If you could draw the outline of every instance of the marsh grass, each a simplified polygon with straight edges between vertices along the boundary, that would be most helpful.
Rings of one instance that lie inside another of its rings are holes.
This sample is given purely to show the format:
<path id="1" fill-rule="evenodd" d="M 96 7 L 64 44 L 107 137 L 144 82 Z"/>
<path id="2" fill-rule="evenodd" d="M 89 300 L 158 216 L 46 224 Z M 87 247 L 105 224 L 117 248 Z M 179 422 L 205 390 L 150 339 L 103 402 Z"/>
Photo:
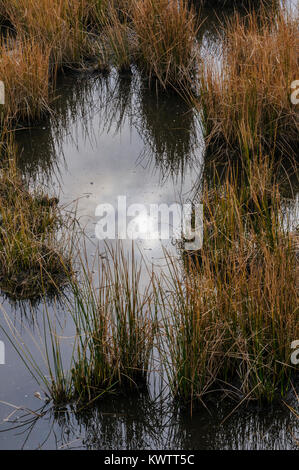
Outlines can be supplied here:
<path id="1" fill-rule="evenodd" d="M 266 160 L 250 164 L 246 176 L 247 185 L 237 185 L 233 178 L 228 178 L 226 183 L 211 191 L 205 190 L 202 200 L 204 206 L 205 228 L 203 249 L 199 252 L 183 254 L 184 266 L 183 272 L 175 261 L 168 258 L 169 275 L 165 277 L 170 295 L 164 300 L 162 309 L 165 332 L 165 340 L 163 357 L 174 395 L 184 403 L 194 405 L 204 400 L 205 396 L 213 391 L 222 390 L 238 397 L 271 402 L 279 395 L 285 396 L 297 371 L 290 363 L 290 346 L 293 338 L 298 337 L 298 298 L 296 252 L 298 248 L 298 234 L 290 233 L 281 218 L 281 201 L 277 187 L 271 181 L 269 165 Z"/>
<path id="2" fill-rule="evenodd" d="M 5 84 L 6 96 L 5 112 L 15 126 L 15 120 L 29 122 L 41 119 L 45 113 L 49 113 L 51 100 L 55 89 L 55 80 L 59 71 L 67 69 L 85 68 L 88 61 L 92 58 L 98 65 L 101 70 L 107 70 L 106 54 L 91 25 L 92 21 L 100 7 L 100 2 L 93 0 L 89 2 L 85 0 L 11 0 L 2 0 L 2 13 L 5 19 L 10 22 L 12 31 L 9 37 L 2 35 L 0 49 L 0 75 Z"/>
<path id="3" fill-rule="evenodd" d="M 0 273 L 0 289 L 12 297 L 21 299 L 28 298 L 35 298 L 60 289 L 65 285 L 72 270 L 71 263 L 72 244 L 70 239 L 63 237 L 63 228 L 66 223 L 58 207 L 58 201 L 55 197 L 51 198 L 38 190 L 30 191 L 18 171 L 14 160 L 9 160 L 1 170 L 0 181 L 0 262 L 1 266 Z"/>
<path id="4" fill-rule="evenodd" d="M 281 201 L 277 187 L 271 181 L 269 163 L 266 159 L 259 162 L 251 163 L 246 176 L 247 186 L 237 184 L 233 177 L 212 191 L 204 190 L 203 197 L 205 220 L 204 246 L 200 252 L 183 253 L 183 264 L 166 253 L 167 271 L 154 274 L 143 264 L 136 261 L 134 250 L 129 255 L 120 247 L 97 255 L 90 266 L 84 255 L 79 255 L 80 276 L 70 278 L 71 291 L 65 296 L 66 306 L 74 325 L 74 343 L 70 366 L 64 369 L 62 347 L 55 320 L 48 315 L 43 320 L 47 359 L 51 367 L 47 389 L 54 402 L 74 401 L 83 405 L 94 402 L 107 392 L 126 395 L 138 391 L 146 391 L 150 372 L 153 368 L 153 350 L 160 353 L 160 373 L 165 372 L 174 397 L 183 405 L 192 409 L 205 401 L 212 392 L 223 392 L 240 400 L 257 400 L 271 402 L 279 396 L 285 397 L 296 374 L 296 368 L 290 364 L 291 343 L 298 335 L 298 303 L 296 255 L 298 248 L 298 234 L 290 232 L 280 217 Z M 18 351 L 19 346 L 12 337 Z"/>
<path id="5" fill-rule="evenodd" d="M 68 402 L 73 402 L 85 406 L 97 400 L 106 392 L 125 395 L 147 391 L 149 371 L 157 328 L 156 315 L 153 296 L 149 289 L 151 284 L 151 275 L 147 287 L 141 288 L 142 266 L 136 261 L 133 249 L 129 259 L 121 247 L 115 250 L 109 249 L 109 259 L 99 261 L 98 282 L 84 259 L 80 280 L 77 276 L 70 279 L 71 290 L 65 295 L 65 308 L 73 324 L 72 346 L 69 363 L 65 358 L 66 351 L 63 342 L 66 338 L 63 334 L 61 319 L 49 312 L 46 305 L 42 318 L 37 320 L 37 325 L 38 337 L 29 332 L 39 356 L 34 353 L 31 347 L 24 344 L 20 331 L 3 310 L 0 326 L 34 378 L 42 387 L 47 396 L 56 405 Z M 42 327 L 38 326 L 42 321 Z"/>
<path id="6" fill-rule="evenodd" d="M 85 0 L 41 0 L 37 2 L 36 0 L 4 0 L 4 8 L 8 19 L 13 26 L 17 36 L 26 38 L 32 40 L 39 41 L 42 46 L 51 48 L 51 61 L 57 67 L 65 65 L 73 65 L 80 62 L 89 49 L 89 36 L 86 23 L 91 13 L 91 10 L 97 8 L 97 4 L 95 1 L 89 2 Z"/>
<path id="7" fill-rule="evenodd" d="M 107 46 L 111 56 L 110 62 L 122 73 L 129 73 L 132 65 L 136 63 L 150 84 L 155 83 L 161 85 L 164 89 L 170 87 L 182 87 L 182 83 L 186 86 L 190 84 L 191 75 L 195 68 L 197 22 L 195 14 L 185 1 L 165 0 L 146 0 L 138 1 L 132 0 L 123 2 L 112 2 L 104 7 L 104 13 L 100 20 L 102 32 L 102 37 Z"/>
<path id="8" fill-rule="evenodd" d="M 77 360 L 72 371 L 72 376 L 75 390 L 80 399 L 94 399 L 103 389 L 112 387 L 117 391 L 123 393 L 134 390 L 147 389 L 147 380 L 156 330 L 155 312 L 153 304 L 153 297 L 150 291 L 151 281 L 143 290 L 141 284 L 141 277 L 144 266 L 136 261 L 133 248 L 130 256 L 126 255 L 122 248 L 118 247 L 116 251 L 109 248 L 108 253 L 110 260 L 99 261 L 98 284 L 83 262 L 83 278 L 79 284 L 75 281 L 73 288 L 75 306 L 74 311 L 74 319 L 79 337 Z"/>
<path id="9" fill-rule="evenodd" d="M 66 370 L 63 365 L 61 344 L 55 321 L 45 312 L 42 337 L 46 350 L 44 357 L 49 373 L 45 375 L 6 317 L 8 335 L 35 378 L 43 383 L 55 403 L 72 400 L 91 403 L 107 391 L 122 393 L 146 389 L 154 346 L 157 339 L 163 367 L 166 371 L 173 395 L 192 408 L 212 391 L 225 390 L 238 397 L 271 401 L 279 394 L 285 396 L 295 372 L 289 361 L 291 342 L 298 337 L 298 301 L 296 256 L 298 233 L 290 233 L 282 216 L 282 201 L 271 165 L 273 154 L 291 155 L 298 144 L 298 114 L 289 100 L 291 81 L 295 79 L 298 68 L 298 36 L 297 21 L 281 15 L 271 23 L 252 14 L 244 23 L 238 15 L 229 26 L 223 48 L 222 67 L 205 56 L 200 64 L 201 95 L 199 104 L 207 146 L 212 146 L 217 157 L 229 158 L 238 154 L 243 165 L 241 180 L 232 173 L 212 190 L 204 188 L 202 199 L 205 218 L 204 248 L 200 252 L 182 253 L 183 265 L 167 255 L 168 272 L 160 277 L 148 272 L 149 280 L 144 288 L 142 278 L 146 266 L 137 263 L 134 252 L 128 258 L 122 249 L 107 251 L 108 260 L 99 258 L 97 278 L 83 257 L 78 261 L 82 276 L 78 279 L 73 273 L 69 248 L 58 235 L 64 224 L 55 198 L 50 198 L 38 191 L 29 190 L 12 160 L 2 165 L 0 179 L 0 288 L 14 298 L 34 298 L 54 290 L 60 294 L 66 282 L 71 284 L 71 295 L 66 298 L 66 306 L 73 319 L 76 338 L 70 365 Z M 79 63 L 92 51 L 98 51 L 102 70 L 109 59 L 120 72 L 128 71 L 135 62 L 150 84 L 159 83 L 165 88 L 192 87 L 196 63 L 196 41 L 197 25 L 193 11 L 181 0 L 135 0 L 113 4 L 83 0 L 3 1 L 4 13 L 15 29 L 14 48 L 9 48 L 7 42 L 1 42 L 0 71 L 6 78 L 7 103 L 5 112 L 11 121 L 40 119 L 49 109 L 49 99 L 54 69 Z M 95 45 L 90 30 L 97 22 L 103 45 Z M 15 150 L 1 137 L 1 153 L 13 157 Z M 154 137 L 156 149 L 164 154 L 164 146 Z M 123 93 L 123 115 L 130 95 Z"/>
<path id="10" fill-rule="evenodd" d="M 229 22 L 223 47 L 222 58 L 202 57 L 201 76 L 201 97 L 199 107 L 202 113 L 203 129 L 207 144 L 213 153 L 224 158 L 237 154 L 242 155 L 252 155 L 260 153 L 294 155 L 298 144 L 298 109 L 290 102 L 291 84 L 296 78 L 298 70 L 298 52 L 299 48 L 298 19 L 283 11 L 276 15 L 274 21 L 268 21 L 266 14 L 257 16 L 253 11 L 244 21 L 238 14 Z"/>
<path id="11" fill-rule="evenodd" d="M 136 59 L 142 72 L 150 82 L 156 79 L 164 88 L 170 86 L 182 88 L 182 84 L 189 85 L 195 66 L 196 44 L 196 35 L 198 27 L 194 12 L 184 1 L 168 0 L 142 0 L 133 2 L 132 13 L 132 20 L 134 29 L 136 34 L 137 48 L 137 55 Z"/>
<path id="12" fill-rule="evenodd" d="M 197 88 L 196 72 L 198 68 L 199 45 L 197 40 L 202 14 L 195 14 L 192 6 L 185 0 L 122 0 L 110 2 L 103 0 L 2 0 L 1 12 L 4 19 L 10 22 L 15 40 L 13 44 L 2 37 L 0 60 L 0 74 L 5 77 L 7 92 L 6 112 L 8 116 L 25 120 L 40 119 L 44 113 L 49 112 L 51 92 L 55 89 L 55 77 L 60 69 L 86 69 L 92 64 L 92 69 L 107 73 L 112 65 L 122 73 L 130 73 L 132 65 L 137 66 L 149 84 L 181 91 Z M 202 94 L 200 105 L 203 115 L 205 133 L 209 142 L 216 144 L 220 147 L 240 145 L 247 151 L 256 150 L 260 142 L 282 146 L 291 145 L 295 148 L 298 131 L 298 122 L 286 99 L 286 90 L 298 64 L 296 57 L 298 38 L 296 34 L 296 21 L 279 18 L 270 27 L 265 14 L 253 14 L 242 23 L 241 17 L 236 17 L 237 26 L 229 26 L 229 38 L 225 45 L 223 73 L 215 71 L 215 64 L 204 58 L 204 67 L 200 67 Z M 248 55 L 250 62 L 244 60 Z"/>
<path id="13" fill-rule="evenodd" d="M 112 63 L 119 71 L 121 73 L 131 73 L 131 66 L 134 56 L 134 38 L 130 18 L 128 12 L 121 10 L 112 3 L 109 8 L 106 8 L 106 14 L 101 21 L 102 27 L 102 34 L 105 39 L 104 44 L 110 57 L 108 63 Z"/>
<path id="14" fill-rule="evenodd" d="M 32 121 L 39 120 L 50 111 L 50 106 L 51 86 L 49 82 L 49 72 L 50 48 L 42 47 L 35 39 L 11 40 L 7 45 L 7 39 L 1 41 L 0 48 L 0 75 L 5 84 L 5 104 L 3 110 L 6 116 L 14 123 L 17 121 Z"/>

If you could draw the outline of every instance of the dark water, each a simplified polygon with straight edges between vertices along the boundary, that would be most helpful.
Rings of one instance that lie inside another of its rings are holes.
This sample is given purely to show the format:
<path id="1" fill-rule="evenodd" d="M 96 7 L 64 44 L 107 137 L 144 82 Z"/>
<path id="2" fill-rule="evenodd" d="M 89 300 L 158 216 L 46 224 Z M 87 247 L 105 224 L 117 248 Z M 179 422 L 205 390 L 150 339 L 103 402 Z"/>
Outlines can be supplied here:
<path id="1" fill-rule="evenodd" d="M 56 114 L 37 127 L 19 132 L 17 137 L 19 148 L 18 164 L 22 171 L 33 183 L 41 183 L 71 209 L 77 204 L 77 215 L 89 239 L 87 246 L 88 255 L 91 259 L 98 246 L 100 251 L 104 248 L 95 238 L 95 209 L 99 203 L 116 204 L 118 195 L 126 195 L 128 203 L 161 203 L 188 202 L 195 187 L 200 188 L 203 176 L 206 172 L 205 152 L 197 113 L 178 97 L 171 95 L 157 95 L 149 91 L 137 75 L 121 77 L 113 73 L 107 78 L 86 73 L 59 77 L 58 96 L 53 105 Z M 153 376 L 148 395 L 101 400 L 96 407 L 82 411 L 67 409 L 55 410 L 35 396 L 35 391 L 44 394 L 29 373 L 13 348 L 0 330 L 0 340 L 5 342 L 6 364 L 0 366 L 0 449 L 45 449 L 68 448 L 105 449 L 297 449 L 298 425 L 294 416 L 283 403 L 261 408 L 256 405 L 242 405 L 231 415 L 238 403 L 217 398 L 207 403 L 208 409 L 203 408 L 190 416 L 189 410 L 178 410 L 167 395 L 167 389 L 162 391 L 157 377 Z M 35 360 L 46 370 L 41 353 L 36 345 L 43 330 L 42 319 L 46 307 L 42 304 L 16 303 L 2 296 L 0 304 L 21 333 L 21 340 L 31 349 Z M 58 302 L 54 300 L 46 306 L 50 316 L 58 318 L 63 327 L 62 345 L 67 366 L 72 344 L 73 327 L 68 311 Z M 137 242 L 148 262 L 163 268 L 164 260 L 160 241 L 142 240 Z M 207 47 L 217 44 L 213 28 L 207 28 L 204 41 Z M 299 201 L 289 196 L 291 209 L 296 211 Z M 175 253 L 176 247 L 169 242 L 163 245 Z M 294 405 L 294 397 L 290 396 L 286 401 Z"/>

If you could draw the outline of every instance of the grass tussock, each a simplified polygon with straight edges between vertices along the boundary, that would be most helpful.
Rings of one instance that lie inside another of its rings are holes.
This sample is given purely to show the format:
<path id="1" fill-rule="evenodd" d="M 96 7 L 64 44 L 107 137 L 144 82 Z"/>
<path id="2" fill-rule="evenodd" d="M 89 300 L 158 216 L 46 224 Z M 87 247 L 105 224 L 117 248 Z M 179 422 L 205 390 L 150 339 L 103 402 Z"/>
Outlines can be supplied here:
<path id="1" fill-rule="evenodd" d="M 193 9 L 183 0 L 176 1 L 160 0 L 156 1 L 150 0 L 144 0 L 138 1 L 133 0 L 122 2 L 113 2 L 105 7 L 105 14 L 101 17 L 102 35 L 103 39 L 110 56 L 110 62 L 122 73 L 130 72 L 132 64 L 137 65 L 144 76 L 148 79 L 149 83 L 155 81 L 165 88 L 171 86 L 176 87 L 189 86 L 192 73 L 195 67 L 197 21 Z"/>
<path id="2" fill-rule="evenodd" d="M 134 2 L 132 12 L 132 19 L 137 41 L 137 61 L 143 72 L 147 76 L 149 80 L 157 79 L 162 86 L 178 86 L 189 81 L 194 70 L 195 60 L 195 44 L 196 40 L 197 24 L 194 12 L 184 1 L 168 0 L 143 0 Z"/>
<path id="3" fill-rule="evenodd" d="M 298 18 L 290 17 L 284 12 L 280 12 L 272 22 L 267 21 L 266 15 L 258 16 L 252 13 L 243 21 L 238 15 L 229 23 L 220 66 L 218 58 L 202 57 L 202 68 L 200 108 L 202 112 L 203 128 L 206 139 L 215 154 L 226 158 L 235 152 L 245 155 L 252 155 L 261 151 L 271 154 L 278 152 L 286 155 L 293 154 L 298 145 L 299 125 L 297 108 L 290 102 L 291 82 L 297 78 L 299 54 Z"/>
<path id="4" fill-rule="evenodd" d="M 52 61 L 56 66 L 67 65 L 73 65 L 79 62 L 88 51 L 89 45 L 89 36 L 87 31 L 88 19 L 92 13 L 97 7 L 98 2 L 82 0 L 4 0 L 4 7 L 7 18 L 12 25 L 17 35 L 22 37 L 24 36 L 32 40 L 37 40 L 44 46 L 51 48 L 51 57 Z"/>
<path id="5" fill-rule="evenodd" d="M 88 269 L 83 269 L 84 275 L 81 283 L 74 282 L 73 289 L 75 303 L 74 318 L 79 337 L 77 356 L 72 373 L 72 378 L 75 395 L 82 399 L 93 399 L 104 390 L 113 388 L 123 393 L 130 390 L 146 388 L 156 329 L 154 315 L 153 296 L 150 290 L 151 282 L 143 290 L 141 284 L 141 278 L 144 266 L 136 262 L 133 249 L 130 257 L 126 256 L 122 248 L 115 250 L 109 250 L 110 260 L 100 261 L 99 268 L 98 286 Z"/>
<path id="6" fill-rule="evenodd" d="M 72 339 L 73 345 L 70 361 L 67 365 L 63 357 L 61 344 L 63 336 L 59 320 L 51 317 L 46 308 L 43 317 L 42 327 L 36 325 L 41 344 L 34 340 L 35 345 L 42 356 L 44 366 L 42 366 L 30 346 L 23 343 L 21 334 L 6 313 L 2 311 L 4 323 L 0 323 L 0 327 L 22 359 L 31 374 L 40 385 L 47 396 L 56 405 L 68 402 L 75 402 L 84 406 L 100 398 L 107 392 L 124 395 L 147 390 L 148 378 L 157 328 L 157 323 L 155 318 L 154 297 L 150 291 L 151 275 L 147 286 L 142 290 L 141 281 L 144 266 L 136 262 L 133 249 L 129 258 L 120 247 L 115 250 L 109 249 L 109 259 L 99 259 L 98 283 L 92 272 L 95 266 L 89 270 L 85 260 L 81 260 L 83 264 L 81 277 L 71 277 L 71 290 L 65 298 L 66 306 L 73 320 L 75 334 Z"/>
<path id="7" fill-rule="evenodd" d="M 82 0 L 3 0 L 1 13 L 11 26 L 11 37 L 3 36 L 1 41 L 0 62 L 0 73 L 5 85 L 6 93 L 5 113 L 14 123 L 16 119 L 23 121 L 37 120 L 50 111 L 50 92 L 54 89 L 56 73 L 59 69 L 82 67 L 87 60 L 98 56 L 99 63 L 105 59 L 96 36 L 94 23 L 99 11 L 101 2 Z"/>
<path id="8" fill-rule="evenodd" d="M 58 231 L 63 227 L 63 220 L 57 205 L 57 198 L 51 198 L 39 191 L 30 191 L 16 168 L 14 160 L 10 160 L 1 170 L 0 181 L 0 289 L 14 299 L 34 299 L 43 295 L 58 291 L 66 284 L 71 271 L 71 249 L 67 241 L 59 240 Z"/>
<path id="9" fill-rule="evenodd" d="M 0 76 L 4 77 L 5 89 L 5 99 L 4 114 L 12 121 L 29 121 L 41 119 L 43 115 L 49 112 L 51 89 L 49 82 L 49 70 L 50 48 L 41 47 L 39 43 L 32 39 L 25 39 L 21 40 L 12 41 L 13 47 L 2 41 L 0 45 Z"/>
<path id="10" fill-rule="evenodd" d="M 254 162 L 248 171 L 246 185 L 239 186 L 231 179 L 213 191 L 204 191 L 203 199 L 205 223 L 204 244 L 200 252 L 184 254 L 185 271 L 183 273 L 175 260 L 168 259 L 170 275 L 166 277 L 167 288 L 171 293 L 162 309 L 165 329 L 164 358 L 174 393 L 184 404 L 202 401 L 207 393 L 217 390 L 225 390 L 236 396 L 272 402 L 279 395 L 284 395 L 291 387 L 291 381 L 297 371 L 290 361 L 291 343 L 298 335 L 298 285 L 297 281 L 298 233 L 289 233 L 286 222 L 281 220 L 281 202 L 278 190 L 270 180 L 268 162 Z"/>
<path id="11" fill-rule="evenodd" d="M 101 20 L 102 30 L 102 34 L 104 38 L 104 45 L 108 58 L 108 62 L 118 69 L 120 73 L 130 73 L 134 55 L 134 34 L 132 28 L 129 12 L 118 7 L 112 1 L 112 5 L 106 7 L 106 13 Z"/>

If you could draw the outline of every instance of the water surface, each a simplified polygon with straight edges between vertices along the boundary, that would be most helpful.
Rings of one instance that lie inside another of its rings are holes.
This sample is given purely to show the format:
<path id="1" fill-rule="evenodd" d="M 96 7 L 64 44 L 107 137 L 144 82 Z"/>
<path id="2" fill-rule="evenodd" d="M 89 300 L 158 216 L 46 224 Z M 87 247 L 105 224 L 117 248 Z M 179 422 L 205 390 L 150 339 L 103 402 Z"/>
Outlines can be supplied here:
<path id="1" fill-rule="evenodd" d="M 33 184 L 43 184 L 49 193 L 57 195 L 67 211 L 77 208 L 77 216 L 88 238 L 87 248 L 90 260 L 98 250 L 103 253 L 104 245 L 95 238 L 95 211 L 98 204 L 107 203 L 117 206 L 117 196 L 127 196 L 127 203 L 158 204 L 189 202 L 195 188 L 200 189 L 206 171 L 205 150 L 200 130 L 198 113 L 177 96 L 156 94 L 149 91 L 146 83 L 136 74 L 120 77 L 114 72 L 108 77 L 86 74 L 76 74 L 59 77 L 58 96 L 53 106 L 56 113 L 37 127 L 19 132 L 17 138 L 19 148 L 18 165 Z M 161 395 L 158 377 L 152 377 L 149 394 L 145 396 L 101 400 L 95 407 L 79 413 L 71 408 L 54 410 L 33 394 L 41 391 L 10 344 L 0 331 L 0 339 L 6 342 L 6 364 L 0 367 L 0 449 L 50 449 L 63 448 L 110 449 L 296 449 L 296 419 L 283 403 L 263 408 L 253 404 L 240 406 L 227 420 L 223 421 L 239 403 L 226 400 L 210 400 L 207 409 L 201 409 L 190 416 L 189 410 L 177 410 L 164 388 Z M 45 369 L 39 353 L 33 343 L 43 328 L 42 320 L 45 307 L 42 302 L 33 304 L 16 302 L 2 295 L 1 305 L 20 331 L 25 344 L 32 345 L 36 360 Z M 63 326 L 66 339 L 62 342 L 66 364 L 70 356 L 74 330 L 69 314 L 57 298 L 46 304 L 50 316 L 58 318 Z M 138 240 L 137 244 L 148 262 L 165 269 L 161 240 Z M 207 47 L 217 44 L 213 28 L 209 28 L 204 39 Z M 288 194 L 291 208 L 297 210 L 299 200 Z M 174 254 L 178 252 L 171 240 L 162 244 Z M 38 416 L 29 411 L 15 410 L 11 405 L 37 411 Z M 18 429 L 7 430 L 17 425 Z M 3 421 L 14 411 L 7 421 Z"/>

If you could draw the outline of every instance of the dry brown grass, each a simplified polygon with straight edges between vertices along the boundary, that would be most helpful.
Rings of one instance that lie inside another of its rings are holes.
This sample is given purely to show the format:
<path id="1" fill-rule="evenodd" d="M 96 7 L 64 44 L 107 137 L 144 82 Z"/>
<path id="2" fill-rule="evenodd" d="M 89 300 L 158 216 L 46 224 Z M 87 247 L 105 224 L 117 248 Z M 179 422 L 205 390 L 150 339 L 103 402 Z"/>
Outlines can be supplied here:
<path id="1" fill-rule="evenodd" d="M 50 48 L 45 46 L 41 47 L 40 43 L 32 39 L 24 39 L 22 40 L 10 41 L 10 47 L 2 41 L 0 48 L 0 76 L 4 78 L 5 88 L 5 103 L 4 112 L 13 122 L 18 119 L 29 121 L 40 119 L 45 113 L 49 112 L 49 108 L 51 89 L 49 82 L 49 70 Z"/>
<path id="2" fill-rule="evenodd" d="M 109 57 L 108 62 L 115 66 L 121 73 L 127 73 L 131 71 L 131 65 L 134 59 L 134 34 L 132 28 L 129 14 L 129 10 L 120 9 L 113 1 L 111 5 L 106 7 L 105 14 L 101 20 L 102 30 L 102 40 L 106 49 L 106 53 Z"/>
<path id="3" fill-rule="evenodd" d="M 34 299 L 60 290 L 68 282 L 68 278 L 72 272 L 71 263 L 71 243 L 63 229 L 65 223 L 58 207 L 56 198 L 50 198 L 39 190 L 29 191 L 12 158 L 7 161 L 2 168 L 0 174 L 0 289 L 11 297 L 18 299 Z M 10 149 L 11 157 L 15 152 Z"/>
<path id="4" fill-rule="evenodd" d="M 89 36 L 85 28 L 85 22 L 96 2 L 88 2 L 84 0 L 4 0 L 4 6 L 7 17 L 13 26 L 18 36 L 24 36 L 34 41 L 38 41 L 44 46 L 51 49 L 52 62 L 56 65 L 72 65 L 79 62 L 89 49 Z"/>
<path id="5" fill-rule="evenodd" d="M 150 80 L 157 79 L 165 87 L 169 85 L 178 86 L 188 82 L 194 69 L 196 33 L 197 31 L 196 19 L 193 10 L 188 7 L 187 2 L 180 0 L 141 0 L 133 2 L 132 16 L 133 26 L 136 34 L 137 48 L 137 61 L 143 72 Z"/>
<path id="6" fill-rule="evenodd" d="M 259 153 L 262 149 L 271 154 L 277 152 L 293 155 L 298 144 L 299 127 L 298 110 L 290 101 L 291 87 L 292 81 L 298 78 L 299 50 L 298 18 L 290 18 L 287 14 L 282 12 L 271 23 L 265 17 L 257 16 L 253 13 L 244 21 L 238 16 L 228 25 L 227 38 L 224 43 L 221 65 L 218 58 L 202 57 L 201 98 L 199 106 L 202 112 L 204 131 L 208 144 L 212 144 L 216 154 L 227 157 L 235 151 L 247 155 Z"/>
<path id="7" fill-rule="evenodd" d="M 98 283 L 90 271 L 97 266 L 89 267 L 83 258 L 81 283 L 76 278 L 72 286 L 74 299 L 69 306 L 73 316 L 77 330 L 80 334 L 77 349 L 78 353 L 72 373 L 72 379 L 76 397 L 85 400 L 93 399 L 108 387 L 125 394 L 133 390 L 146 389 L 156 332 L 156 325 L 154 305 L 154 297 L 151 290 L 151 278 L 144 288 L 141 279 L 145 266 L 143 262 L 137 262 L 133 249 L 127 254 L 120 246 L 115 250 L 107 249 L 107 259 L 98 263 Z"/>
<path id="8" fill-rule="evenodd" d="M 185 403 L 201 402 L 210 391 L 225 390 L 238 397 L 271 401 L 280 394 L 285 395 L 291 386 L 291 380 L 296 372 L 290 361 L 291 343 L 299 335 L 296 247 L 294 241 L 298 236 L 290 233 L 281 220 L 281 203 L 278 189 L 271 181 L 267 160 L 250 165 L 249 184 L 240 186 L 231 178 L 218 188 L 211 191 L 205 190 L 202 199 L 204 206 L 205 228 L 203 249 L 196 253 L 184 252 L 185 272 L 181 271 L 176 262 L 169 259 L 170 276 L 166 277 L 167 292 L 172 293 L 166 296 L 162 286 L 163 314 L 166 336 L 160 340 L 164 350 L 164 358 L 175 395 Z"/>
<path id="9" fill-rule="evenodd" d="M 24 121 L 40 119 L 45 112 L 49 112 L 50 95 L 54 84 L 57 70 L 63 67 L 80 67 L 89 56 L 95 57 L 99 52 L 98 44 L 92 31 L 88 29 L 95 17 L 98 2 L 82 0 L 2 0 L 2 12 L 5 18 L 11 23 L 13 30 L 13 36 L 1 39 L 0 64 L 0 74 L 4 81 L 6 89 L 6 98 L 5 113 L 14 122 L 17 118 Z"/>

